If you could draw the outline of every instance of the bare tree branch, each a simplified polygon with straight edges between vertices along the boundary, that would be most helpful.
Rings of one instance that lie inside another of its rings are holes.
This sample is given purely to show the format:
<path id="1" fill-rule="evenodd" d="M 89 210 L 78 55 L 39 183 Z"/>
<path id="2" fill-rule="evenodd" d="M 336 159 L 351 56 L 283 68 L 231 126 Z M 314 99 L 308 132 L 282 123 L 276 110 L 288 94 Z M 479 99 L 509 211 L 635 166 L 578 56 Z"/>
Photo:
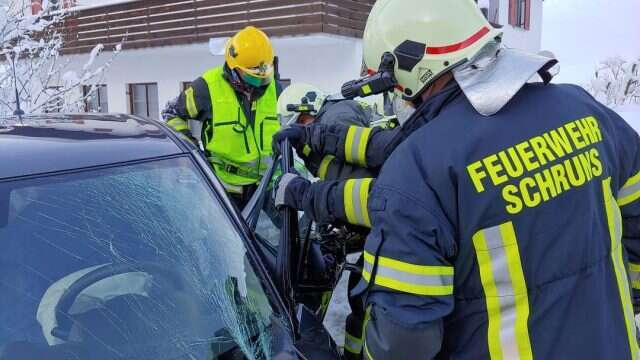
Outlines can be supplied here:
<path id="1" fill-rule="evenodd" d="M 94 60 L 104 52 L 104 47 L 100 44 L 93 50 L 85 64 L 79 66 L 69 57 L 62 57 L 63 37 L 59 29 L 63 27 L 65 19 L 71 14 L 66 10 L 59 10 L 48 7 L 35 15 L 31 13 L 31 1 L 19 1 L 0 2 L 0 99 L 0 115 L 13 113 L 17 100 L 15 95 L 17 91 L 22 110 L 28 113 L 35 113 L 54 110 L 65 112 L 70 111 L 78 111 L 84 108 L 85 101 L 93 96 L 104 79 L 104 75 L 121 50 L 121 43 L 111 51 L 109 57 L 99 63 Z M 88 91 L 82 91 L 84 85 Z"/>

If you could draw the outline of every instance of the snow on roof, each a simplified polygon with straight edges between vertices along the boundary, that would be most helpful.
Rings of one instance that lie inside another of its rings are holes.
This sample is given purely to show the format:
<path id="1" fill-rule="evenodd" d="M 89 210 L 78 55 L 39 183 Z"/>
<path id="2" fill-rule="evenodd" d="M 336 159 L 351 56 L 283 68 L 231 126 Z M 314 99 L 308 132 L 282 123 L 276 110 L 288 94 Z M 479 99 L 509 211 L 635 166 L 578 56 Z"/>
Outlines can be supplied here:
<path id="1" fill-rule="evenodd" d="M 96 8 L 108 5 L 113 5 L 135 1 L 137 0 L 79 0 L 74 8 L 74 9 L 79 10 L 83 10 L 87 9 Z"/>

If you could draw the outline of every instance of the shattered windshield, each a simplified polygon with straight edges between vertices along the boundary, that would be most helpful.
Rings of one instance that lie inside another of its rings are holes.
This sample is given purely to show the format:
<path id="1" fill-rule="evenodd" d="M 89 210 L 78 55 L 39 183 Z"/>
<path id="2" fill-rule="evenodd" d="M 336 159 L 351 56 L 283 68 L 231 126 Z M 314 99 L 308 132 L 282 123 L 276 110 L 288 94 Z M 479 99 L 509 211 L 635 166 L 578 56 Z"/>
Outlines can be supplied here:
<path id="1" fill-rule="evenodd" d="M 0 339 L 0 359 L 187 359 L 238 358 L 261 359 L 270 357 L 270 327 L 273 311 L 249 259 L 243 242 L 221 205 L 189 158 L 182 157 L 110 168 L 5 182 L 0 183 Z"/>

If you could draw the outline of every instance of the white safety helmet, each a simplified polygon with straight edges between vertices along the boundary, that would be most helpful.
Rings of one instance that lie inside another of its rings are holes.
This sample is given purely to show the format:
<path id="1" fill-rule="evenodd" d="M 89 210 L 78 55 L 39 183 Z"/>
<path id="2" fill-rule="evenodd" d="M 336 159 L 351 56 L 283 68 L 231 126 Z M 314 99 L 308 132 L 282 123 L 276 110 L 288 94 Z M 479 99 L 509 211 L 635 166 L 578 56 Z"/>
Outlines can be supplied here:
<path id="1" fill-rule="evenodd" d="M 295 83 L 287 87 L 280 95 L 278 101 L 278 113 L 282 125 L 292 124 L 296 122 L 301 113 L 306 113 L 315 116 L 324 104 L 327 98 L 327 94 L 318 88 L 309 84 L 299 83 Z"/>
<path id="2" fill-rule="evenodd" d="M 369 16 L 363 38 L 364 62 L 368 73 L 377 72 L 383 53 L 392 53 L 395 58 L 395 76 L 398 83 L 396 90 L 407 100 L 414 100 L 431 84 L 443 74 L 473 57 L 489 42 L 502 35 L 501 31 L 493 27 L 485 18 L 475 2 L 470 0 L 377 0 Z"/>

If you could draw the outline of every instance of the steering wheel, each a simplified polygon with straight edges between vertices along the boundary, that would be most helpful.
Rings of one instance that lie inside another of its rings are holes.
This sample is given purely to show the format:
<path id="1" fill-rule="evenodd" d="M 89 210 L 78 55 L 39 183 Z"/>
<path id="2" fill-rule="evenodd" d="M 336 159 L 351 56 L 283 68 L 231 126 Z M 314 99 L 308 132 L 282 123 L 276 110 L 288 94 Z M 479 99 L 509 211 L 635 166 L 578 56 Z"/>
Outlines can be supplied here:
<path id="1" fill-rule="evenodd" d="M 154 275 L 159 275 L 163 278 L 167 279 L 173 285 L 176 290 L 185 290 L 186 283 L 183 277 L 179 274 L 165 266 L 154 263 L 146 262 L 132 264 L 122 263 L 105 265 L 91 271 L 81 277 L 65 290 L 55 308 L 54 314 L 56 326 L 51 331 L 51 335 L 65 341 L 69 341 L 70 332 L 73 325 L 73 320 L 69 313 L 72 306 L 80 294 L 86 289 L 92 285 L 100 281 L 116 275 L 131 273 L 146 273 Z"/>

